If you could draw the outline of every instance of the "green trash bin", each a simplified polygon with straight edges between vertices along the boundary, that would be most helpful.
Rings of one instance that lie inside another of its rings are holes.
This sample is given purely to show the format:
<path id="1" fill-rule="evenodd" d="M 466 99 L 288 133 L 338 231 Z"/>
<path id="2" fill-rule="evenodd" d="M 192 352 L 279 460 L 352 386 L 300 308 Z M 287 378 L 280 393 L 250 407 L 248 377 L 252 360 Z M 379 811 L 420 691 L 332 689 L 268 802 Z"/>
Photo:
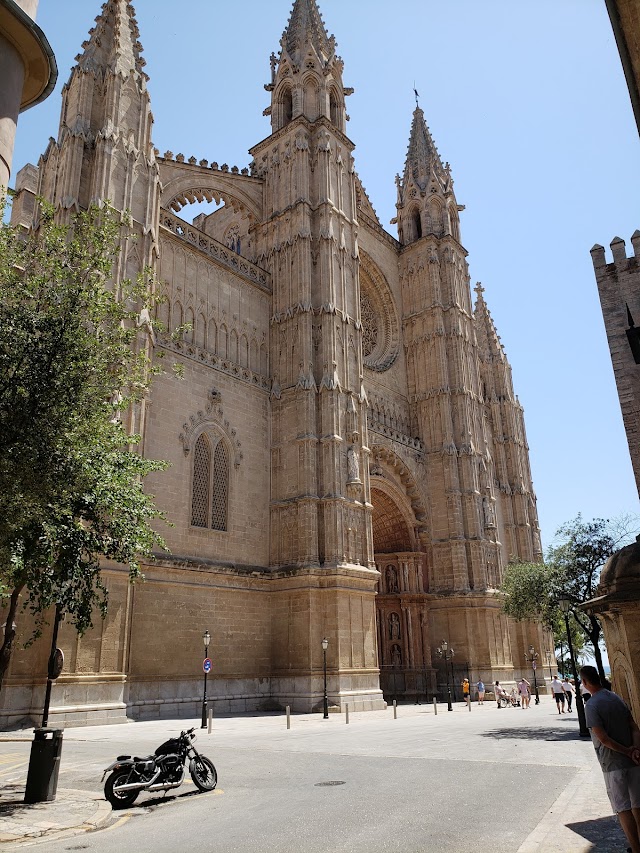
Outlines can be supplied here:
<path id="1" fill-rule="evenodd" d="M 49 802 L 55 800 L 56 796 L 63 738 L 63 731 L 59 729 L 40 728 L 34 730 L 34 739 L 32 743 L 24 802 L 28 803 Z"/>

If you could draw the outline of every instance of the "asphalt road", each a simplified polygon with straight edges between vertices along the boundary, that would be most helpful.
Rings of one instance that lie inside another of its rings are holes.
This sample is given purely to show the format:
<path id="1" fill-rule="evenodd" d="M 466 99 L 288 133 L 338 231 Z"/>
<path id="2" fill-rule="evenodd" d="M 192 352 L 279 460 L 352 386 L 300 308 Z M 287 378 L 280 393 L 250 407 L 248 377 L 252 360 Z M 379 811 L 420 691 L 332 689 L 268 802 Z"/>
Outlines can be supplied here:
<path id="1" fill-rule="evenodd" d="M 593 759 L 593 747 L 577 737 L 575 719 L 553 717 L 552 708 L 544 705 L 532 710 L 475 708 L 470 715 L 460 707 L 451 715 L 413 708 L 395 722 L 391 713 L 353 715 L 349 727 L 339 715 L 325 722 L 316 717 L 293 718 L 291 731 L 287 732 L 282 718 L 267 717 L 216 719 L 213 735 L 202 734 L 196 745 L 217 764 L 219 780 L 218 791 L 199 795 L 190 782 L 166 799 L 142 795 L 131 810 L 114 814 L 114 823 L 106 830 L 37 845 L 39 853 L 84 850 L 106 853 L 194 850 L 221 853 L 314 853 L 327 850 L 354 853 L 464 851 L 479 845 L 493 851 L 516 851 L 566 787 Z M 152 751 L 166 736 L 188 723 L 180 721 L 66 731 L 60 786 L 99 792 L 101 772 L 119 753 Z M 0 746 L 14 757 L 28 751 L 28 744 L 6 743 Z"/>

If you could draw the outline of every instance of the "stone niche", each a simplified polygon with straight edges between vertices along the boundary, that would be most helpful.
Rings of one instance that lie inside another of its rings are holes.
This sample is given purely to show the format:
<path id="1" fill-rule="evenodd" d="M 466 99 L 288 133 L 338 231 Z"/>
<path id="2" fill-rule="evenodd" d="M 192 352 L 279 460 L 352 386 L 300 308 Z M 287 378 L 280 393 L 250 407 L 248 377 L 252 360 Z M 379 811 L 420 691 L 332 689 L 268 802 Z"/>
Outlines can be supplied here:
<path id="1" fill-rule="evenodd" d="M 602 625 L 611 667 L 613 690 L 621 696 L 630 707 L 636 720 L 640 720 L 640 542 L 636 541 L 615 553 L 607 562 L 602 572 L 598 589 L 598 596 L 585 604 L 583 608 L 589 613 L 597 616 Z"/>

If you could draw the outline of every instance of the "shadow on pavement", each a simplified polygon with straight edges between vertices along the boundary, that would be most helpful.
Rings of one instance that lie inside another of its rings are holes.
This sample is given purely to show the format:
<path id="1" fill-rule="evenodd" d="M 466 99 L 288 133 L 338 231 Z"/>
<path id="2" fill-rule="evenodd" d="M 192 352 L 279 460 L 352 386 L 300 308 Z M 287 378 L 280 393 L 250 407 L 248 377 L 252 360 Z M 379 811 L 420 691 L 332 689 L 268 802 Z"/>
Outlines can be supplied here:
<path id="1" fill-rule="evenodd" d="M 495 739 L 505 739 L 518 738 L 528 740 L 561 741 L 570 741 L 583 740 L 589 743 L 591 742 L 585 738 L 581 738 L 578 730 L 573 731 L 569 731 L 552 728 L 543 728 L 513 727 L 490 730 L 482 733 L 482 737 L 489 737 Z"/>
<path id="2" fill-rule="evenodd" d="M 29 805 L 24 803 L 24 797 L 25 789 L 24 785 L 12 784 L 4 784 L 0 792 L 0 818 L 9 817 L 17 813 L 22 813 L 28 809 L 33 809 L 35 805 L 42 805 L 40 804 L 33 804 Z"/>
<path id="3" fill-rule="evenodd" d="M 137 809 L 152 811 L 160 807 L 165 804 L 177 802 L 206 794 L 215 793 L 216 789 L 212 792 L 202 792 L 198 790 L 189 790 L 179 794 L 175 793 L 169 793 L 165 796 L 161 795 L 147 798 L 147 799 L 136 801 L 133 806 L 129 807 L 127 811 L 131 812 Z"/>
<path id="4" fill-rule="evenodd" d="M 606 817 L 566 824 L 566 826 L 574 832 L 593 844 L 593 849 L 599 853 L 616 853 L 627 849 L 626 839 L 616 816 L 612 815 Z"/>

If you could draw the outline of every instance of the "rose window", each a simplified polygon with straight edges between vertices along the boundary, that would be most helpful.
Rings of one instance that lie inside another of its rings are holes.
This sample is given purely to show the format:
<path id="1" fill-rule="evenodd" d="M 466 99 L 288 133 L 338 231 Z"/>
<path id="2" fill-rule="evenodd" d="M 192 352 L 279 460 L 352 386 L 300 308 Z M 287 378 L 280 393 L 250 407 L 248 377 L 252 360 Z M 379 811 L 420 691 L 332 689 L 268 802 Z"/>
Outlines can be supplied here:
<path id="1" fill-rule="evenodd" d="M 362 337 L 363 354 L 365 357 L 370 356 L 377 346 L 379 337 L 379 326 L 378 317 L 367 294 L 363 293 L 361 297 L 361 320 L 363 328 Z"/>

